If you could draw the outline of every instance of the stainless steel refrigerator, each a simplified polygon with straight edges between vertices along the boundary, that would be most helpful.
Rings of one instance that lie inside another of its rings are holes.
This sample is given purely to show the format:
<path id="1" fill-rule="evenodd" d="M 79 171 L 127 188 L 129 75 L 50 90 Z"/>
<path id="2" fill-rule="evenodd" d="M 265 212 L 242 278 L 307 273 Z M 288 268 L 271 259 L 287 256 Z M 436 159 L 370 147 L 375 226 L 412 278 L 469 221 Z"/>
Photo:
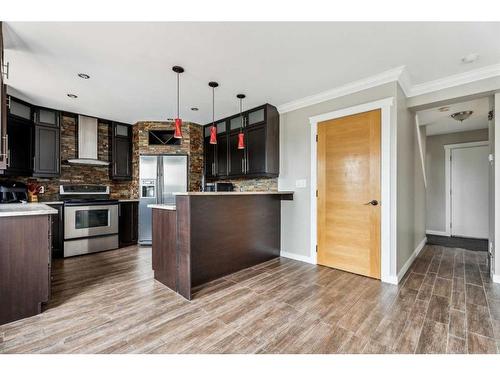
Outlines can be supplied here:
<path id="1" fill-rule="evenodd" d="M 139 244 L 144 245 L 150 245 L 152 241 L 152 214 L 151 209 L 146 206 L 150 204 L 175 204 L 175 199 L 174 192 L 186 192 L 188 180 L 188 159 L 187 155 L 157 155 L 153 156 L 145 155 L 140 157 L 139 173 L 140 175 L 140 181 L 139 224 Z"/>

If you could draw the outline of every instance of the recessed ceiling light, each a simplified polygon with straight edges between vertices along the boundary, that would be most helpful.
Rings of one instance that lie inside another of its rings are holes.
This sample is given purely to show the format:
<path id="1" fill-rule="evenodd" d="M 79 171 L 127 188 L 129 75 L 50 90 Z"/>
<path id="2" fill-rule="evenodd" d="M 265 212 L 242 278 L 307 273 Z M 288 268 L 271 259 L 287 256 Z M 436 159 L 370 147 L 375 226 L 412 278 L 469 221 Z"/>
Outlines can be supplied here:
<path id="1" fill-rule="evenodd" d="M 70 98 L 74 99 L 78 98 L 78 96 L 74 94 L 69 93 L 66 95 Z"/>
<path id="2" fill-rule="evenodd" d="M 464 63 L 471 63 L 475 61 L 476 61 L 479 56 L 477 53 L 472 53 L 467 55 L 463 57 L 462 57 L 461 61 Z"/>
<path id="3" fill-rule="evenodd" d="M 191 111 L 197 111 L 200 109 L 197 107 L 191 107 Z"/>
<path id="4" fill-rule="evenodd" d="M 441 112 L 446 112 L 450 110 L 450 108 L 446 106 L 444 107 L 442 107 L 437 110 Z"/>
<path id="5" fill-rule="evenodd" d="M 83 73 L 79 73 L 78 76 L 79 77 L 83 79 L 88 79 L 91 77 L 87 74 Z"/>

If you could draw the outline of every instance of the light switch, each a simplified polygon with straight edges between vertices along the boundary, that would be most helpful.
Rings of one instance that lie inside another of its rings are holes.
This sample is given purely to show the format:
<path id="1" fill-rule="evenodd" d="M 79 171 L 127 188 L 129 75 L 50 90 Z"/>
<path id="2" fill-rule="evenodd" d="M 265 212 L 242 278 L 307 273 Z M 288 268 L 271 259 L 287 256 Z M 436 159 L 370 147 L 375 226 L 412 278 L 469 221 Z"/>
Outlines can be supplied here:
<path id="1" fill-rule="evenodd" d="M 307 180 L 305 179 L 298 179 L 300 180 L 296 180 L 296 182 L 295 186 L 298 188 L 305 188 L 307 185 Z"/>

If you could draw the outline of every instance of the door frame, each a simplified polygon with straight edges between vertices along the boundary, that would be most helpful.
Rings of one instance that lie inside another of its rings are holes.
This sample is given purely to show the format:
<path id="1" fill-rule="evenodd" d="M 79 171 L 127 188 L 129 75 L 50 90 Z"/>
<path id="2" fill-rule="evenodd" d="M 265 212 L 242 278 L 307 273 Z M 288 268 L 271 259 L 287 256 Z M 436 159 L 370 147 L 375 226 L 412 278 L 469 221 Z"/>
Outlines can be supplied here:
<path id="1" fill-rule="evenodd" d="M 379 100 L 341 109 L 308 118 L 311 126 L 311 188 L 310 192 L 311 212 L 310 255 L 311 262 L 317 265 L 317 203 L 316 199 L 317 181 L 317 144 L 316 140 L 318 123 L 329 120 L 375 110 L 381 110 L 381 237 L 381 281 L 392 284 L 398 284 L 397 264 L 396 260 L 397 252 L 397 149 L 397 135 L 396 123 L 392 124 L 391 112 L 395 97 L 389 97 Z"/>
<path id="2" fill-rule="evenodd" d="M 452 217 L 451 214 L 451 149 L 468 148 L 485 146 L 489 146 L 489 140 L 487 141 L 466 142 L 464 143 L 450 144 L 444 145 L 445 153 L 445 203 L 445 220 L 446 236 L 450 237 L 452 235 L 451 226 Z"/>

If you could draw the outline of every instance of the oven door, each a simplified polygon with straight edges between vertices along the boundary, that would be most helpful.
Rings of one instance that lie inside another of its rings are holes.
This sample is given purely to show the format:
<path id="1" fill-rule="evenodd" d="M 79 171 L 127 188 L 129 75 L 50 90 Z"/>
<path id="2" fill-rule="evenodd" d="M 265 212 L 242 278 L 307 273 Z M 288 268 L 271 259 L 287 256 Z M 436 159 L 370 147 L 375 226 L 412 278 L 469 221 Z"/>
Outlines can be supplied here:
<path id="1" fill-rule="evenodd" d="M 69 239 L 116 234 L 118 233 L 118 204 L 114 204 L 112 205 L 73 206 L 65 206 L 64 211 L 64 238 Z"/>

